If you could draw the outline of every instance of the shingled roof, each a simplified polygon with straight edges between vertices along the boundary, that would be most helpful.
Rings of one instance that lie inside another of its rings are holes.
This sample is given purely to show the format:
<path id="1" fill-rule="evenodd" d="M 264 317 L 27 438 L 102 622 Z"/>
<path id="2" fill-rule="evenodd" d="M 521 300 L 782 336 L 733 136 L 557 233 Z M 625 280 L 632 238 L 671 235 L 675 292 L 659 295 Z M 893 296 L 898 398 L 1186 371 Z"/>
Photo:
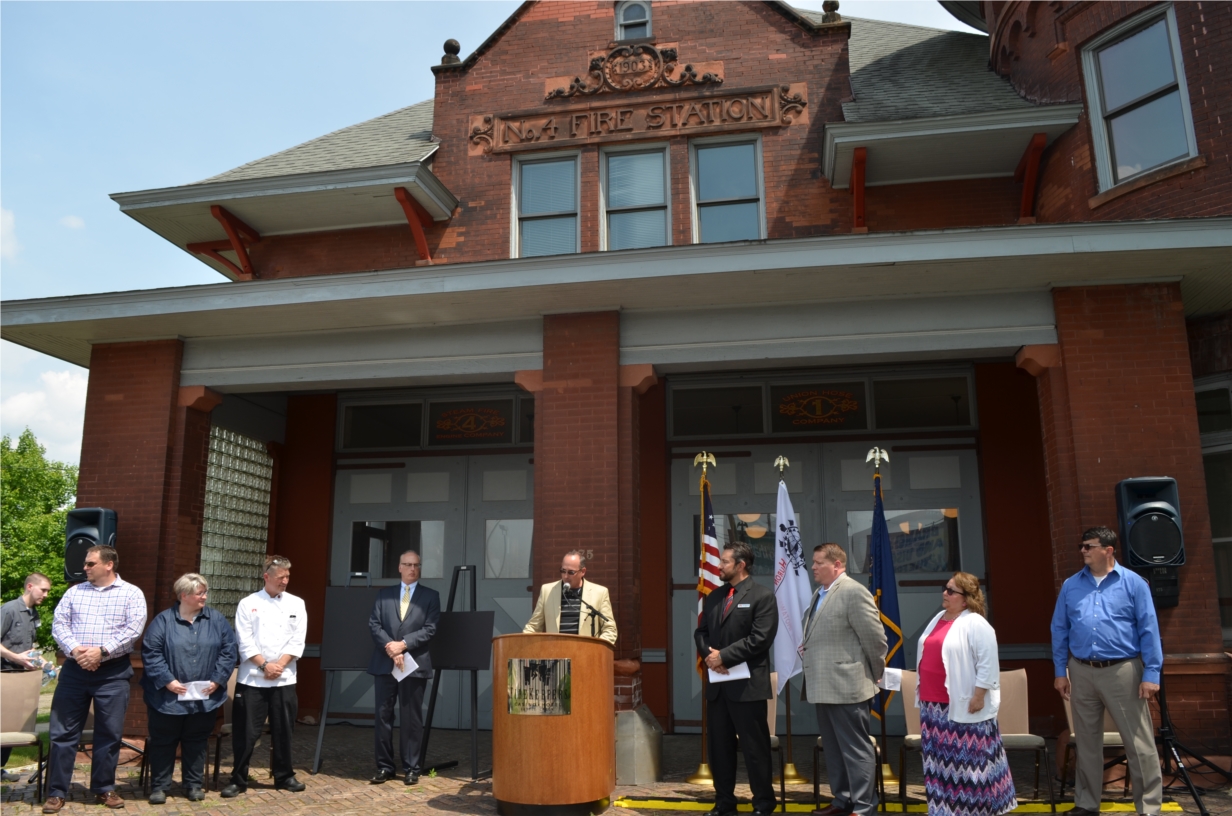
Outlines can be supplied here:
<path id="1" fill-rule="evenodd" d="M 433 121 L 433 100 L 427 100 L 358 124 L 347 127 L 203 180 L 197 184 L 237 181 L 302 174 L 403 164 L 422 160 L 432 153 L 436 146 L 431 133 Z"/>
<path id="2" fill-rule="evenodd" d="M 1035 107 L 1016 93 L 1007 80 L 998 76 L 988 67 L 989 39 L 986 35 L 934 29 L 889 22 L 848 18 L 852 24 L 849 46 L 849 60 L 854 101 L 842 104 L 846 122 L 871 122 L 940 117 Z"/>

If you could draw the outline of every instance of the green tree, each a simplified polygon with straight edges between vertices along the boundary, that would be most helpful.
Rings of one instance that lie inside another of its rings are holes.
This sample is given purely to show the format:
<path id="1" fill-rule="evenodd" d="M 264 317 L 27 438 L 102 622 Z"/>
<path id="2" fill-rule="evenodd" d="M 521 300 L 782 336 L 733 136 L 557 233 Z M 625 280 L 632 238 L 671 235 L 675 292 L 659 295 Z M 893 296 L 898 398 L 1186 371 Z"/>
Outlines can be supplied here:
<path id="1" fill-rule="evenodd" d="M 32 572 L 40 572 L 51 578 L 51 591 L 40 609 L 42 621 L 39 631 L 39 646 L 52 648 L 51 627 L 52 612 L 67 587 L 64 578 L 63 560 L 66 514 L 74 505 L 78 473 L 77 466 L 47 459 L 45 449 L 28 428 L 18 437 L 15 447 L 7 434 L 0 439 L 0 597 L 5 601 L 18 597 L 24 590 L 24 578 Z"/>

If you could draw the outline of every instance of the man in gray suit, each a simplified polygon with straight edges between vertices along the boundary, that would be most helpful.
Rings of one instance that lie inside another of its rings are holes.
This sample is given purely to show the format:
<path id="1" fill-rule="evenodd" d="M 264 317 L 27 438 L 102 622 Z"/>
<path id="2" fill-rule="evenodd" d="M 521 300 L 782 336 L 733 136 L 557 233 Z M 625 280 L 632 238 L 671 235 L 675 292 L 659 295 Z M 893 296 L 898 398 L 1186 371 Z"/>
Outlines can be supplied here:
<path id="1" fill-rule="evenodd" d="M 822 816 L 871 815 L 878 805 L 875 783 L 875 752 L 869 736 L 869 701 L 877 692 L 876 683 L 884 673 L 887 642 L 877 609 L 869 590 L 845 574 L 846 554 L 837 544 L 827 543 L 814 548 L 812 570 L 818 585 L 803 623 L 804 634 L 801 649 L 807 701 L 815 704 L 832 796 L 831 805 L 814 813 Z"/>
<path id="2" fill-rule="evenodd" d="M 380 590 L 369 623 L 372 636 L 376 646 L 367 671 L 373 676 L 376 705 L 375 731 L 376 775 L 370 780 L 373 785 L 395 778 L 392 739 L 395 700 L 399 703 L 400 732 L 400 752 L 405 785 L 416 785 L 419 780 L 419 756 L 423 727 L 422 704 L 427 681 L 433 672 L 428 645 L 435 633 L 440 617 L 440 600 L 438 592 L 419 583 L 421 557 L 415 550 L 408 550 L 401 555 L 399 562 L 400 584 Z M 417 664 L 417 668 L 399 682 L 392 674 L 395 667 L 403 671 L 408 654 Z"/>

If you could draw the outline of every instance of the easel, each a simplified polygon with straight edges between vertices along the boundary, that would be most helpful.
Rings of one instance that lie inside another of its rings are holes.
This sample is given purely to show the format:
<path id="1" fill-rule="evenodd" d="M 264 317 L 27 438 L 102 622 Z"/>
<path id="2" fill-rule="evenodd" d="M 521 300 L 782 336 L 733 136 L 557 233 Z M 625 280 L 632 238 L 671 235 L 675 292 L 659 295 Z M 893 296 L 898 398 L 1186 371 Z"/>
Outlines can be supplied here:
<path id="1" fill-rule="evenodd" d="M 478 672 L 491 669 L 491 644 L 495 613 L 477 611 L 476 569 L 475 565 L 461 565 L 454 568 L 447 605 L 429 648 L 433 663 L 434 675 L 419 762 L 424 772 L 458 766 L 458 761 L 449 761 L 429 766 L 425 764 L 442 671 L 447 670 L 470 671 L 471 732 L 471 781 L 477 781 L 491 777 L 491 769 L 480 772 L 478 768 Z M 460 573 L 466 573 L 469 579 L 470 612 L 453 612 Z"/>
<path id="2" fill-rule="evenodd" d="M 330 703 L 336 672 L 341 669 L 332 668 L 325 670 L 325 692 L 320 717 L 318 736 L 311 772 L 314 776 L 319 772 L 321 764 L 321 755 Z M 352 578 L 365 578 L 367 594 L 357 606 L 357 613 L 364 614 L 365 608 L 370 611 L 374 597 L 372 592 L 371 577 L 370 573 L 362 572 L 350 572 L 343 589 L 350 589 Z M 366 661 L 362 661 L 356 656 L 353 665 L 345 665 L 341 668 L 362 671 L 366 669 Z M 331 611 L 327 603 L 327 612 Z M 354 625 L 360 625 L 357 620 Z"/>

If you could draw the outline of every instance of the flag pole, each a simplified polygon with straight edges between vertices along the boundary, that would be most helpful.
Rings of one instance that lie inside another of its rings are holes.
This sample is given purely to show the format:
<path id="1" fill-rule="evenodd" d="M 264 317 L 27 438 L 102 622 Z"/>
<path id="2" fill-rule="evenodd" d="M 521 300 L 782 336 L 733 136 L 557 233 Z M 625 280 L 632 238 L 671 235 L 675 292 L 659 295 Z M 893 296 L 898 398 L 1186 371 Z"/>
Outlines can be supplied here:
<path id="1" fill-rule="evenodd" d="M 888 714 L 887 706 L 889 698 L 884 690 L 879 688 L 877 692 L 881 714 L 880 719 L 880 733 L 881 751 L 883 760 L 888 760 L 886 725 Z M 882 459 L 889 461 L 888 454 L 878 448 L 874 448 L 870 453 L 874 463 L 874 482 L 876 494 L 881 494 L 879 465 Z M 888 761 L 883 761 L 882 767 L 882 775 L 884 783 L 893 784 L 899 780 L 894 773 L 891 765 Z M 879 614 L 881 611 L 881 591 L 879 587 L 875 599 Z M 884 811 L 886 803 L 882 802 L 880 808 Z"/>
<path id="2" fill-rule="evenodd" d="M 699 662 L 698 670 L 702 683 L 702 724 L 701 761 L 696 772 L 686 779 L 686 783 L 713 787 L 713 777 L 707 762 L 707 739 L 708 735 L 707 716 L 708 710 L 706 693 L 707 683 L 707 676 Z M 699 497 L 702 511 L 699 517 L 697 533 L 699 545 L 699 593 L 702 587 L 701 568 L 700 564 L 704 563 L 706 555 L 704 538 L 706 518 L 705 511 L 705 492 L 707 464 L 718 466 L 713 455 L 703 451 L 694 458 L 694 467 L 700 464 L 703 469 L 699 486 Z"/>

